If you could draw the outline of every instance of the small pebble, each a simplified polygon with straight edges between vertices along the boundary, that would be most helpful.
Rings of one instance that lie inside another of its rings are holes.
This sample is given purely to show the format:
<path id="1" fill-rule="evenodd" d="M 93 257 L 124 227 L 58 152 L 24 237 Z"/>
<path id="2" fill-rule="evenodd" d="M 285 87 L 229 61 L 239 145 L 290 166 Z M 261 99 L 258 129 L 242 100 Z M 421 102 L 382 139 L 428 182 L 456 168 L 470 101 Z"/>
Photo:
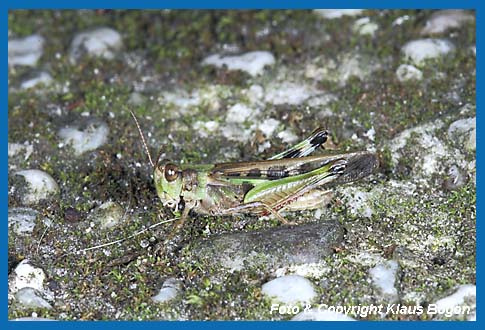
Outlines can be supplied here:
<path id="1" fill-rule="evenodd" d="M 459 10 L 453 9 L 455 10 L 441 10 L 436 12 L 432 14 L 430 18 L 426 23 L 425 27 L 421 31 L 422 34 L 437 34 L 442 33 L 452 28 L 457 28 L 467 22 L 475 20 L 475 16 L 471 13 L 467 11 L 458 9 Z"/>
<path id="2" fill-rule="evenodd" d="M 52 307 L 45 299 L 41 297 L 41 295 L 39 291 L 33 288 L 29 287 L 25 287 L 16 292 L 15 297 L 18 303 L 22 305 L 26 308 L 42 308 L 51 309 Z"/>
<path id="3" fill-rule="evenodd" d="M 289 275 L 287 276 L 280 277 L 266 283 L 262 287 L 262 292 L 266 295 L 282 303 L 290 304 L 301 303 L 309 303 L 316 298 L 317 294 L 311 282 L 304 277 L 297 275 Z"/>
<path id="4" fill-rule="evenodd" d="M 220 68 L 225 66 L 230 70 L 239 70 L 244 71 L 253 76 L 261 75 L 264 71 L 264 67 L 268 66 L 272 66 L 275 62 L 275 58 L 270 52 L 264 51 L 253 51 L 241 55 L 235 56 L 225 56 L 217 54 L 209 56 L 202 61 L 202 65 L 212 65 Z"/>
<path id="5" fill-rule="evenodd" d="M 44 283 L 46 276 L 43 270 L 32 265 L 29 260 L 25 259 L 18 264 L 14 271 L 10 274 L 9 279 L 9 293 L 14 294 L 23 288 L 28 287 L 38 290 L 39 292 L 43 292 L 44 288 Z"/>
<path id="6" fill-rule="evenodd" d="M 118 32 L 110 28 L 102 27 L 79 33 L 73 38 L 70 49 L 70 53 L 69 55 L 71 63 L 76 63 L 84 54 L 97 57 L 102 57 L 106 59 L 114 59 L 114 51 L 121 49 L 122 45 L 122 40 L 121 36 Z"/>
<path id="7" fill-rule="evenodd" d="M 110 201 L 105 203 L 104 203 L 94 210 L 92 212 L 89 216 L 89 219 L 94 222 L 100 224 L 102 229 L 106 229 L 111 228 L 119 224 L 123 218 L 124 212 L 123 208 L 119 204 L 115 202 Z"/>
<path id="8" fill-rule="evenodd" d="M 16 172 L 15 174 L 24 177 L 27 184 L 25 191 L 22 197 L 22 203 L 26 205 L 30 205 L 35 204 L 42 200 L 51 198 L 53 196 L 59 193 L 59 187 L 55 180 L 47 173 L 40 170 L 34 169 L 24 170 Z"/>
<path id="9" fill-rule="evenodd" d="M 98 121 L 90 121 L 83 130 L 79 130 L 79 126 L 74 125 L 60 129 L 58 133 L 64 144 L 68 144 L 73 147 L 76 155 L 80 155 L 85 152 L 94 150 L 106 143 L 108 139 L 109 129 L 106 123 Z"/>
<path id="10" fill-rule="evenodd" d="M 42 55 L 43 51 L 44 39 L 41 35 L 32 35 L 27 37 L 19 39 L 12 39 L 8 41 L 8 65 L 11 66 L 19 65 L 30 66 L 35 66 Z"/>
<path id="11" fill-rule="evenodd" d="M 180 281 L 174 278 L 168 278 L 163 284 L 158 294 L 152 297 L 152 300 L 158 303 L 163 303 L 173 299 L 177 297 L 179 294 L 181 290 L 181 286 Z"/>
<path id="12" fill-rule="evenodd" d="M 444 188 L 449 191 L 453 191 L 458 189 L 462 187 L 466 184 L 467 180 L 467 179 L 465 175 L 461 169 L 457 166 L 456 165 L 452 165 L 449 169 L 447 174 L 447 178 L 444 182 Z"/>
<path id="13" fill-rule="evenodd" d="M 22 317 L 14 319 L 10 320 L 12 321 L 35 321 L 33 322 L 42 321 L 55 321 L 57 320 L 47 318 L 37 317 Z"/>
<path id="14" fill-rule="evenodd" d="M 322 308 L 313 308 L 309 310 L 301 312 L 291 319 L 293 321 L 355 321 L 355 319 L 344 314 Z"/>
<path id="15" fill-rule="evenodd" d="M 450 140 L 460 144 L 460 147 L 464 146 L 466 150 L 472 151 L 476 151 L 476 117 L 466 118 L 457 120 L 450 124 L 447 132 Z"/>
<path id="16" fill-rule="evenodd" d="M 47 86 L 51 84 L 52 80 L 52 78 L 50 74 L 46 72 L 42 72 L 38 73 L 34 76 L 25 80 L 20 84 L 20 88 L 26 90 L 24 89 L 28 89 L 41 85 Z"/>
<path id="17" fill-rule="evenodd" d="M 397 273 L 399 266 L 397 262 L 393 260 L 390 260 L 377 265 L 369 271 L 372 281 L 375 287 L 380 291 L 382 299 L 389 303 L 395 303 L 398 299 L 398 292 L 395 286 L 396 278 Z"/>
<path id="18" fill-rule="evenodd" d="M 401 50 L 405 56 L 413 61 L 417 65 L 423 65 L 425 60 L 438 58 L 447 54 L 454 51 L 455 47 L 450 41 L 443 39 L 421 39 L 417 40 L 414 40 L 407 43 L 403 46 Z"/>
<path id="19" fill-rule="evenodd" d="M 396 71 L 396 75 L 398 80 L 402 82 L 406 81 L 415 80 L 421 80 L 423 76 L 422 71 L 418 69 L 414 66 L 413 65 L 401 64 Z"/>
<path id="20" fill-rule="evenodd" d="M 21 235 L 27 235 L 32 233 L 35 226 L 35 222 L 37 218 L 38 212 L 30 208 L 9 208 L 8 213 L 8 227 L 12 229 L 16 234 Z"/>
<path id="21" fill-rule="evenodd" d="M 371 21 L 369 17 L 364 17 L 355 21 L 354 25 L 353 26 L 353 31 L 358 33 L 361 35 L 368 35 L 373 36 L 378 29 L 378 25 L 374 22 Z"/>
<path id="22" fill-rule="evenodd" d="M 473 312 L 476 308 L 476 285 L 470 284 L 465 284 L 457 287 L 457 290 L 452 294 L 448 296 L 438 300 L 434 303 L 438 310 L 449 311 L 460 311 L 460 306 L 469 306 Z M 449 317 L 456 316 L 459 318 L 464 316 L 466 319 L 473 317 L 473 314 L 466 315 L 460 314 L 447 316 L 442 313 L 441 317 Z"/>
<path id="23" fill-rule="evenodd" d="M 26 141 L 22 144 L 18 143 L 8 143 L 8 157 L 14 157 L 18 155 L 19 154 L 24 154 L 24 160 L 26 160 L 29 158 L 33 151 L 33 145 Z"/>
<path id="24" fill-rule="evenodd" d="M 356 16 L 360 15 L 363 11 L 362 9 L 317 9 L 313 11 L 318 15 L 322 17 L 327 19 L 331 19 L 340 18 L 344 16 Z"/>
<path id="25" fill-rule="evenodd" d="M 68 223 L 75 223 L 79 222 L 82 218 L 82 213 L 74 208 L 70 207 L 66 209 L 64 213 L 64 220 Z"/>

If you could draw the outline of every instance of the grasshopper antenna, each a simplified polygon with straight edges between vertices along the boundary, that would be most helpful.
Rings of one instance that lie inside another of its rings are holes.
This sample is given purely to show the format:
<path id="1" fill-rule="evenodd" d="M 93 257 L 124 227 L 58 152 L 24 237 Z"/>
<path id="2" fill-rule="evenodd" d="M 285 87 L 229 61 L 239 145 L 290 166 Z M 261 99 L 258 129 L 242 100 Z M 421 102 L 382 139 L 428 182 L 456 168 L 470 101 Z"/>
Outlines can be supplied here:
<path id="1" fill-rule="evenodd" d="M 155 168 L 155 164 L 154 164 L 149 150 L 144 136 L 139 124 L 139 123 L 135 115 L 131 110 L 130 112 L 135 122 L 139 132 L 143 144 L 148 156 L 150 164 L 151 164 L 153 168 Z"/>

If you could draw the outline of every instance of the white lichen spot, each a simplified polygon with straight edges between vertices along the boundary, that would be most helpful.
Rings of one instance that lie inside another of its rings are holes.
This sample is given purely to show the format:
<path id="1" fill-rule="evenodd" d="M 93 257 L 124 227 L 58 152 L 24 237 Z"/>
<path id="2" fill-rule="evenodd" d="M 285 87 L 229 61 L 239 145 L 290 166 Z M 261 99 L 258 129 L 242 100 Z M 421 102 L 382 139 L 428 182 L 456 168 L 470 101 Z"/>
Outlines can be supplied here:
<path id="1" fill-rule="evenodd" d="M 373 266 L 380 263 L 384 261 L 383 257 L 381 255 L 367 252 L 360 252 L 362 253 L 355 254 L 351 254 L 346 257 L 346 260 L 355 263 L 365 266 Z"/>
<path id="2" fill-rule="evenodd" d="M 277 277 L 281 277 L 287 274 L 297 275 L 308 278 L 314 278 L 318 279 L 323 277 L 331 272 L 331 267 L 323 263 L 308 263 L 304 264 L 296 264 L 280 268 L 279 268 L 274 272 Z"/>
<path id="3" fill-rule="evenodd" d="M 272 136 L 274 132 L 278 127 L 280 125 L 280 121 L 277 120 L 273 118 L 269 118 L 269 119 L 264 120 L 258 125 L 258 129 L 268 138 Z"/>
<path id="4" fill-rule="evenodd" d="M 244 104 L 240 103 L 238 103 L 234 105 L 227 111 L 226 118 L 226 122 L 231 123 L 243 123 L 253 118 L 256 112 L 255 109 L 249 107 Z"/>
<path id="5" fill-rule="evenodd" d="M 277 134 L 277 137 L 281 139 L 283 143 L 292 143 L 298 140 L 298 136 L 291 131 L 290 129 L 285 129 L 287 130 L 282 131 Z"/>
<path id="6" fill-rule="evenodd" d="M 258 85 L 251 85 L 249 89 L 245 91 L 245 92 L 251 103 L 255 104 L 263 100 L 264 96 L 264 90 L 262 86 Z"/>
<path id="7" fill-rule="evenodd" d="M 359 188 L 351 186 L 347 186 L 340 189 L 340 190 L 344 197 L 348 206 L 349 206 L 351 214 L 368 218 L 372 216 L 374 212 L 372 208 L 372 201 L 373 192 L 366 192 L 359 190 Z"/>
<path id="8" fill-rule="evenodd" d="M 292 105 L 297 105 L 301 104 L 314 95 L 318 94 L 318 91 L 314 87 L 301 83 L 285 81 L 280 83 L 276 82 L 270 84 L 266 89 L 265 102 L 270 103 L 276 105 L 281 105 L 285 104 Z"/>
<path id="9" fill-rule="evenodd" d="M 370 141 L 374 141 L 375 139 L 375 132 L 376 134 L 374 127 L 370 127 L 372 128 L 370 129 L 365 133 L 364 132 L 364 136 L 368 138 Z"/>
<path id="10" fill-rule="evenodd" d="M 368 77 L 373 72 L 381 67 L 381 63 L 374 58 L 356 53 L 346 53 L 335 59 L 323 56 L 319 56 L 315 58 L 305 66 L 305 77 L 319 81 L 325 80 L 327 81 L 336 82 L 343 86 L 351 77 L 357 77 L 362 80 Z"/>
<path id="11" fill-rule="evenodd" d="M 193 127 L 196 132 L 202 137 L 206 138 L 207 137 L 211 134 L 217 131 L 219 127 L 219 123 L 216 121 L 209 121 L 205 122 L 201 121 L 198 121 L 194 123 Z"/>

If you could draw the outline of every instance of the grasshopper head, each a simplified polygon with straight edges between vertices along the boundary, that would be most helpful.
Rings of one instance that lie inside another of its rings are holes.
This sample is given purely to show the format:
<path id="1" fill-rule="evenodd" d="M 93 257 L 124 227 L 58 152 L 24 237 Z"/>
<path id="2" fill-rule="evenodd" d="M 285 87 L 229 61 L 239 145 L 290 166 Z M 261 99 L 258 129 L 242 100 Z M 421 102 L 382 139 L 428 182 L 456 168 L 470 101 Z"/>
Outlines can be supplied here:
<path id="1" fill-rule="evenodd" d="M 154 177 L 157 193 L 159 197 L 164 205 L 172 208 L 176 207 L 180 199 L 182 188 L 182 171 L 175 165 L 171 163 L 164 164 L 156 164 L 154 171 Z"/>

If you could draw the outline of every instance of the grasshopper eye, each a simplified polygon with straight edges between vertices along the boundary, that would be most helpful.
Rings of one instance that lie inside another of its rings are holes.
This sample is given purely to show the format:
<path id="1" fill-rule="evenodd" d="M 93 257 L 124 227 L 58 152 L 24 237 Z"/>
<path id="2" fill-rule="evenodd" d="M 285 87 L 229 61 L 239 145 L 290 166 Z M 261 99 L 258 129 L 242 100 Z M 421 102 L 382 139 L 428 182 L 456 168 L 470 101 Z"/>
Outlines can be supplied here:
<path id="1" fill-rule="evenodd" d="M 177 166 L 173 164 L 167 164 L 164 168 L 164 173 L 165 179 L 169 182 L 175 181 L 177 178 L 179 174 L 179 172 Z"/>

